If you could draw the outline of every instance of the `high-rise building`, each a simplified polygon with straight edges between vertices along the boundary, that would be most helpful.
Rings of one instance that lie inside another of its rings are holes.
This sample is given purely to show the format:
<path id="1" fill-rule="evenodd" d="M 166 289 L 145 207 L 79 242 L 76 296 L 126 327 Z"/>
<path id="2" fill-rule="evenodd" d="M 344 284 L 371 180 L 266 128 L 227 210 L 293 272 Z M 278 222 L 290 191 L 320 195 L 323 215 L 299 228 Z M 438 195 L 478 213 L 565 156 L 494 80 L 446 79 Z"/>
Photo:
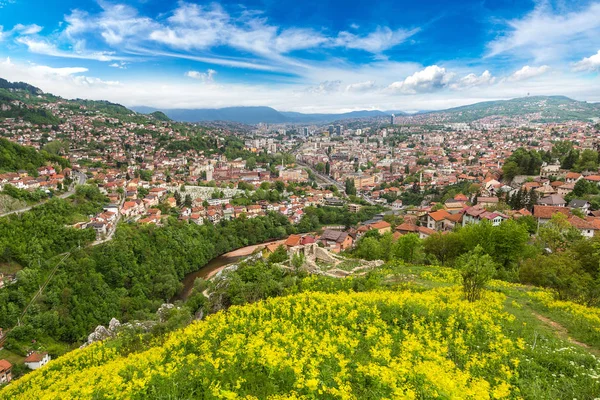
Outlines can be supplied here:
<path id="1" fill-rule="evenodd" d="M 336 128 L 336 134 L 337 136 L 341 136 L 342 132 L 342 127 L 343 129 L 342 125 L 338 125 L 334 128 Z"/>
<path id="2" fill-rule="evenodd" d="M 328 130 L 330 136 L 332 136 L 334 132 L 334 125 L 329 125 Z"/>
<path id="3" fill-rule="evenodd" d="M 395 121 L 395 116 L 393 113 L 391 116 L 391 122 L 390 120 L 391 125 L 394 125 Z"/>
<path id="4" fill-rule="evenodd" d="M 304 127 L 303 130 L 303 132 L 304 136 L 308 136 L 309 134 L 309 132 L 308 127 Z"/>

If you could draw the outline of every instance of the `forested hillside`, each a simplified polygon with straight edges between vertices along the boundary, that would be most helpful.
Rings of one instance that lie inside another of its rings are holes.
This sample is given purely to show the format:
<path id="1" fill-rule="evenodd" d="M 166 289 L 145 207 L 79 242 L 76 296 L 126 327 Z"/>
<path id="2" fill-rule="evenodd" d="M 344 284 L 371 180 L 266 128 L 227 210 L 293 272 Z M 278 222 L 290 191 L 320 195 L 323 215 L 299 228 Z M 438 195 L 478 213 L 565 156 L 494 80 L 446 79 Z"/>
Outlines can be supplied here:
<path id="1" fill-rule="evenodd" d="M 38 152 L 35 148 L 20 145 L 0 137 L 0 173 L 5 172 L 14 172 L 20 170 L 26 170 L 31 176 L 37 176 L 37 168 L 45 165 L 51 163 L 59 165 L 63 168 L 69 166 L 69 161 L 61 157 L 43 150 Z"/>

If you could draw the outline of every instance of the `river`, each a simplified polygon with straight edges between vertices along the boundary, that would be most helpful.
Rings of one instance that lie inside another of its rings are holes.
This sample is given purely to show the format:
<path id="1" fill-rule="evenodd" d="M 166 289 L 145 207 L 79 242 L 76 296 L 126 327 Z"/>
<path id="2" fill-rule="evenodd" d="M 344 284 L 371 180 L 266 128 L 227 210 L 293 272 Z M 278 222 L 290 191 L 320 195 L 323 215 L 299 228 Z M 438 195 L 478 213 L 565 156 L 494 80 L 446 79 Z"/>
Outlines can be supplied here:
<path id="1" fill-rule="evenodd" d="M 282 244 L 285 240 L 278 240 L 245 247 L 226 253 L 211 260 L 205 265 L 198 270 L 187 274 L 182 281 L 183 285 L 182 289 L 171 301 L 182 300 L 186 300 L 190 294 L 196 279 L 199 278 L 208 279 L 212 277 L 226 266 L 234 263 L 241 259 L 250 255 L 258 249 L 262 249 L 267 245 L 273 243 L 278 243 Z"/>

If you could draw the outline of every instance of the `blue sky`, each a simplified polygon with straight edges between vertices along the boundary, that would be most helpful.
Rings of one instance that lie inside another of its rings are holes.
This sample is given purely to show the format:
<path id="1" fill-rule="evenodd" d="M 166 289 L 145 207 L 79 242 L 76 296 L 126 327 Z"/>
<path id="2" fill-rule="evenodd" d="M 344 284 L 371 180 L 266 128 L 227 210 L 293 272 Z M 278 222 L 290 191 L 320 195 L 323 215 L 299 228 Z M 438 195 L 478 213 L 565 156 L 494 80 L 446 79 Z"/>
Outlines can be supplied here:
<path id="1" fill-rule="evenodd" d="M 445 108 L 485 100 L 549 94 L 561 94 L 588 101 L 600 101 L 600 1 L 529 1 L 525 0 L 427 1 L 426 5 L 405 1 L 225 1 L 217 2 L 142 0 L 119 1 L 93 0 L 0 0 L 0 77 L 29 82 L 61 96 L 112 100 L 129 106 L 144 105 L 166 108 L 224 107 L 234 105 L 268 105 L 282 110 L 336 112 L 364 109 L 398 109 L 410 111 Z"/>

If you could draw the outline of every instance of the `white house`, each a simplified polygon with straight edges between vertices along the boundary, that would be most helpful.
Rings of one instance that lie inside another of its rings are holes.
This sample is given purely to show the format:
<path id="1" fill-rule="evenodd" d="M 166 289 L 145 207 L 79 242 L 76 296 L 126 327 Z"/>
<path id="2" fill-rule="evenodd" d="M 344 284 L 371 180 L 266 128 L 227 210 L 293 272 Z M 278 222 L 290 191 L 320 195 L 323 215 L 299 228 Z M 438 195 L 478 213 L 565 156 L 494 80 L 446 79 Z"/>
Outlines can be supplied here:
<path id="1" fill-rule="evenodd" d="M 26 358 L 25 357 L 24 363 L 27 367 L 33 370 L 38 369 L 45 365 L 50 361 L 51 357 L 46 353 L 30 352 Z"/>

